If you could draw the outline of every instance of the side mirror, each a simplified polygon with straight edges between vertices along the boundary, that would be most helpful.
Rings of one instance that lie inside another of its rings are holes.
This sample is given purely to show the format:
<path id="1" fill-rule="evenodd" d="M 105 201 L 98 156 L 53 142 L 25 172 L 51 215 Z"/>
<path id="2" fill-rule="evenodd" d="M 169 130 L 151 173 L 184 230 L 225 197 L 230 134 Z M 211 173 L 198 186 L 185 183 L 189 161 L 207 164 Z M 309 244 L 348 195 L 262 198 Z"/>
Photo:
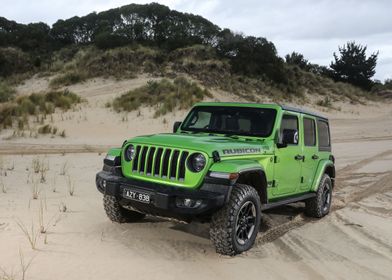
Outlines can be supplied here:
<path id="1" fill-rule="evenodd" d="M 294 144 L 294 145 L 298 144 L 298 130 L 294 129 L 284 129 L 281 135 L 279 142 L 277 143 L 277 147 L 279 148 L 283 148 L 289 146 L 287 145 Z"/>
<path id="2" fill-rule="evenodd" d="M 177 122 L 174 123 L 173 128 L 173 133 L 177 133 L 176 132 L 180 126 L 182 122 L 177 121 Z"/>

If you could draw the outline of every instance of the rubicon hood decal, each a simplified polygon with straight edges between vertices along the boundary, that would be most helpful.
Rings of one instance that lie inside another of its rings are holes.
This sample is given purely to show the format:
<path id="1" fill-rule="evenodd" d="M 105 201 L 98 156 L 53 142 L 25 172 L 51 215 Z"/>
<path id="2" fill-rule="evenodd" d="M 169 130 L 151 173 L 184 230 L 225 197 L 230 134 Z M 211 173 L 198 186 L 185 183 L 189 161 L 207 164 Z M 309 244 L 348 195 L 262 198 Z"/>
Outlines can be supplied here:
<path id="1" fill-rule="evenodd" d="M 224 155 L 239 154 L 248 154 L 261 153 L 261 148 L 247 147 L 243 148 L 235 148 L 223 149 L 222 152 Z"/>

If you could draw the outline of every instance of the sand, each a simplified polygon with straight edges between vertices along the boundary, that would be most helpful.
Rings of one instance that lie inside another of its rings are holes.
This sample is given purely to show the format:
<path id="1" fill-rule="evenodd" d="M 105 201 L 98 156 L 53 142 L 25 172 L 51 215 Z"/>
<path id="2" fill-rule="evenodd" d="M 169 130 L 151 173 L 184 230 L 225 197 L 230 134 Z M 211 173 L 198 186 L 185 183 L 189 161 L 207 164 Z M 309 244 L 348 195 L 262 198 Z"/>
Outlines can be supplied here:
<path id="1" fill-rule="evenodd" d="M 290 205 L 265 212 L 263 216 L 263 224 L 253 249 L 237 257 L 227 257 L 216 254 L 208 238 L 208 224 L 193 223 L 187 224 L 150 217 L 141 223 L 119 225 L 110 222 L 105 215 L 102 205 L 102 196 L 95 188 L 95 173 L 101 169 L 105 150 L 110 146 L 120 145 L 124 139 L 137 135 L 171 131 L 172 122 L 182 119 L 186 112 L 182 111 L 156 119 L 152 118 L 153 108 L 146 108 L 127 114 L 117 114 L 104 107 L 105 103 L 121 93 L 145 83 L 150 78 L 142 77 L 132 80 L 118 81 L 97 79 L 70 88 L 88 101 L 73 111 L 55 113 L 53 124 L 61 130 L 66 129 L 67 137 L 24 137 L 8 138 L 13 131 L 1 131 L 0 137 L 0 280 L 4 274 L 14 275 L 14 279 L 21 279 L 21 253 L 26 264 L 30 262 L 25 279 L 208 279 L 340 279 L 392 279 L 392 104 L 369 103 L 365 105 L 347 105 L 340 111 L 323 111 L 331 120 L 333 151 L 336 158 L 337 176 L 332 213 L 320 221 L 303 216 L 303 204 Z M 22 223 L 30 232 L 33 223 L 35 232 L 39 231 L 40 210 L 45 233 L 38 234 L 34 250 L 18 225 Z M 26 95 L 30 91 L 45 90 L 45 80 L 36 78 L 25 82 L 18 92 Z M 50 169 L 36 174 L 32 167 L 32 160 L 38 160 Z M 215 92 L 214 100 L 241 100 L 236 96 Z M 33 199 L 32 191 L 35 185 L 39 188 L 38 199 Z M 319 111 L 324 109 L 308 105 L 311 109 Z M 75 192 L 70 196 L 70 186 Z"/>

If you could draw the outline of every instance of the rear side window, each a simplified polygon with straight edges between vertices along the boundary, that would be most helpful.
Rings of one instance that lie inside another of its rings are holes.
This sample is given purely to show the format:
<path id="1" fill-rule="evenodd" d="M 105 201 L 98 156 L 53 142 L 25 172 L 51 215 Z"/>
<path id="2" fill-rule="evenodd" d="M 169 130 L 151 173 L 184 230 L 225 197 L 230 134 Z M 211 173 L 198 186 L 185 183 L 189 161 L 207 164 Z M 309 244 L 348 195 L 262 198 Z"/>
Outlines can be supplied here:
<path id="1" fill-rule="evenodd" d="M 296 138 L 297 144 L 292 144 L 294 145 L 298 145 L 298 133 L 299 129 L 298 120 L 297 116 L 285 114 L 286 115 L 283 115 L 280 131 L 281 138 L 284 130 L 291 130 L 296 131 Z"/>
<path id="2" fill-rule="evenodd" d="M 316 144 L 316 134 L 315 121 L 312 119 L 308 118 L 304 118 L 303 120 L 304 124 L 304 142 L 305 146 L 315 146 Z"/>
<path id="3" fill-rule="evenodd" d="M 322 120 L 318 120 L 317 123 L 318 134 L 319 148 L 320 150 L 329 151 L 331 150 L 330 135 L 329 130 L 329 126 L 327 122 Z"/>

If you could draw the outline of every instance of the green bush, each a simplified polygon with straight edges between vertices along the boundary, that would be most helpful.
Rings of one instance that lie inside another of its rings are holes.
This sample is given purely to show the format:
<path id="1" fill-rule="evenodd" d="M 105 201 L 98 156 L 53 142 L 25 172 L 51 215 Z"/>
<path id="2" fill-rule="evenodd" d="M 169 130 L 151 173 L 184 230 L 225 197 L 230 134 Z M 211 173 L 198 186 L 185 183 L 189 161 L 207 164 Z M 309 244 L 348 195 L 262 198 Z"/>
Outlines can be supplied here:
<path id="1" fill-rule="evenodd" d="M 205 89 L 200 88 L 196 83 L 188 81 L 187 79 L 180 77 L 174 80 L 173 82 L 166 79 L 163 79 L 159 81 L 149 81 L 145 86 L 132 90 L 127 93 L 122 95 L 114 100 L 112 105 L 115 110 L 119 112 L 122 111 L 133 111 L 144 105 L 157 107 L 154 116 L 156 117 L 163 115 L 176 109 L 189 109 L 194 103 L 202 100 L 206 97 L 211 97 L 210 92 Z"/>

